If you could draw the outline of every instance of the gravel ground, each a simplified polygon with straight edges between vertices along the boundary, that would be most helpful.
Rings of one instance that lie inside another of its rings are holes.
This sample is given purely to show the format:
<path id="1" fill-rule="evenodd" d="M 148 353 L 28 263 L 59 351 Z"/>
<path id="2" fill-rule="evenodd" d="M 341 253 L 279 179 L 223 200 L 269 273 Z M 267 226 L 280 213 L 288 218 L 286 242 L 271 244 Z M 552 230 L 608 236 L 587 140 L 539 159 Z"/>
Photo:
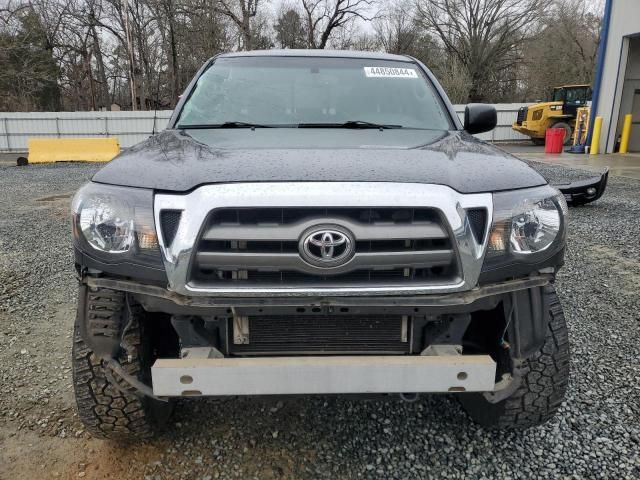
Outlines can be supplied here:
<path id="1" fill-rule="evenodd" d="M 54 166 L 0 167 L 0 325 L 0 479 L 48 478 L 239 479 L 258 478 L 479 478 L 640 478 L 640 346 L 639 321 L 640 251 L 637 235 L 640 230 L 640 182 L 629 179 L 611 177 L 606 195 L 595 204 L 571 210 L 569 247 L 566 265 L 557 282 L 569 325 L 573 368 L 567 401 L 553 422 L 521 433 L 486 431 L 472 423 L 451 396 L 431 396 L 410 404 L 393 401 L 366 401 L 343 398 L 237 399 L 180 402 L 169 431 L 153 441 L 134 446 L 123 446 L 90 438 L 76 417 L 71 386 L 70 347 L 76 293 L 73 274 L 68 213 L 70 194 L 99 167 L 91 165 L 58 164 Z M 573 177 L 585 174 L 557 166 L 556 175 Z"/>

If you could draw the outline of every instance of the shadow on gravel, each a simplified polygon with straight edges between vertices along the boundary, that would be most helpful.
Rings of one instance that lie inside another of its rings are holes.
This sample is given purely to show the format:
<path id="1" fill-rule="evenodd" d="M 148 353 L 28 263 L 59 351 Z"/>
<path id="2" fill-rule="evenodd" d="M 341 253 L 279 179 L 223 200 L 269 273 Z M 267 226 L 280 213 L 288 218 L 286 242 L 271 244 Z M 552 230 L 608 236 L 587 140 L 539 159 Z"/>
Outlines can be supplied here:
<path id="1" fill-rule="evenodd" d="M 274 478 L 310 478 L 326 475 L 351 478 L 364 471 L 378 476 L 387 472 L 386 465 L 405 465 L 407 470 L 397 478 L 406 478 L 405 474 L 442 467 L 437 458 L 444 453 L 458 451 L 473 440 L 497 449 L 496 460 L 501 457 L 499 451 L 520 434 L 504 433 L 498 436 L 483 430 L 471 422 L 453 396 L 424 396 L 414 403 L 403 403 L 394 396 L 386 400 L 347 399 L 334 397 L 292 398 L 239 398 L 179 401 L 168 429 L 155 443 L 172 445 L 175 450 L 198 464 L 213 463 L 218 470 L 241 465 L 243 477 Z M 468 461 L 466 455 L 448 456 L 449 466 L 464 469 Z M 473 447 L 465 449 L 473 456 Z"/>

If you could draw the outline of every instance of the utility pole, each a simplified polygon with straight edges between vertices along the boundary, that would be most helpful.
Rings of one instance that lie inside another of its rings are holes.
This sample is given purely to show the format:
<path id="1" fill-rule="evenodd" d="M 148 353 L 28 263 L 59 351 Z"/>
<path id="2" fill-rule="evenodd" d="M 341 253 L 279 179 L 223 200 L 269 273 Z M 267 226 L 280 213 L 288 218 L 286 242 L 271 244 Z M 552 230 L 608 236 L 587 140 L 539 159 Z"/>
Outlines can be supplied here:
<path id="1" fill-rule="evenodd" d="M 129 0 L 124 0 L 124 15 L 123 19 L 124 23 L 125 33 L 127 41 L 127 51 L 129 59 L 129 69 L 130 83 L 129 81 L 132 109 L 133 111 L 137 110 L 137 98 L 135 84 L 135 75 L 134 54 L 132 44 L 131 32 L 130 30 L 128 16 L 129 4 Z"/>

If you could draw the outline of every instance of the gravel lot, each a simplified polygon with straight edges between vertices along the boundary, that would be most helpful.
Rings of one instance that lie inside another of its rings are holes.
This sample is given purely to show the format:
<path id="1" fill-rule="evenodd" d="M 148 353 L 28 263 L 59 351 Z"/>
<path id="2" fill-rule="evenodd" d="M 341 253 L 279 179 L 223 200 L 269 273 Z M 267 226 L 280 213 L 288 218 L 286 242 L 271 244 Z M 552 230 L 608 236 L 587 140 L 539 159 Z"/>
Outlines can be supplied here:
<path id="1" fill-rule="evenodd" d="M 640 249 L 637 236 L 640 231 L 640 182 L 631 179 L 611 178 L 606 195 L 595 204 L 571 210 L 569 248 L 566 266 L 557 281 L 569 324 L 573 367 L 568 399 L 556 419 L 544 426 L 521 433 L 488 432 L 473 424 L 451 396 L 432 396 L 410 404 L 394 401 L 364 401 L 341 398 L 237 399 L 180 402 L 169 432 L 144 445 L 122 446 L 89 438 L 76 417 L 71 387 L 70 354 L 75 295 L 68 211 L 71 193 L 99 167 L 91 165 L 58 164 L 54 166 L 0 167 L 0 369 L 0 479 L 53 478 L 123 478 L 166 479 L 269 478 L 595 478 L 640 479 Z M 553 173 L 561 177 L 582 174 L 558 166 Z"/>

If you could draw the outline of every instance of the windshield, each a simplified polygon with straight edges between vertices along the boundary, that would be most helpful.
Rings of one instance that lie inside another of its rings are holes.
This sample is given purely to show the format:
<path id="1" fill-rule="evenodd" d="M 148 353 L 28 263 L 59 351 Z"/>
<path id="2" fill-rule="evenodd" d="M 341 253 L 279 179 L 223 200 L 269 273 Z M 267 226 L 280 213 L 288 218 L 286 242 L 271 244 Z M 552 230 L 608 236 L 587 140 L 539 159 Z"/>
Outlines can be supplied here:
<path id="1" fill-rule="evenodd" d="M 564 88 L 555 88 L 553 92 L 553 100 L 551 101 L 564 101 Z"/>
<path id="2" fill-rule="evenodd" d="M 588 87 L 577 87 L 579 88 L 566 89 L 566 96 L 565 101 L 569 104 L 580 105 L 585 104 L 587 100 L 591 100 L 588 97 Z"/>
<path id="3" fill-rule="evenodd" d="M 321 128 L 325 126 L 345 128 L 400 128 L 446 130 L 451 128 L 450 118 L 433 86 L 415 64 L 406 62 L 342 58 L 293 57 L 230 57 L 218 59 L 202 74 L 180 113 L 176 128 L 289 127 Z"/>

